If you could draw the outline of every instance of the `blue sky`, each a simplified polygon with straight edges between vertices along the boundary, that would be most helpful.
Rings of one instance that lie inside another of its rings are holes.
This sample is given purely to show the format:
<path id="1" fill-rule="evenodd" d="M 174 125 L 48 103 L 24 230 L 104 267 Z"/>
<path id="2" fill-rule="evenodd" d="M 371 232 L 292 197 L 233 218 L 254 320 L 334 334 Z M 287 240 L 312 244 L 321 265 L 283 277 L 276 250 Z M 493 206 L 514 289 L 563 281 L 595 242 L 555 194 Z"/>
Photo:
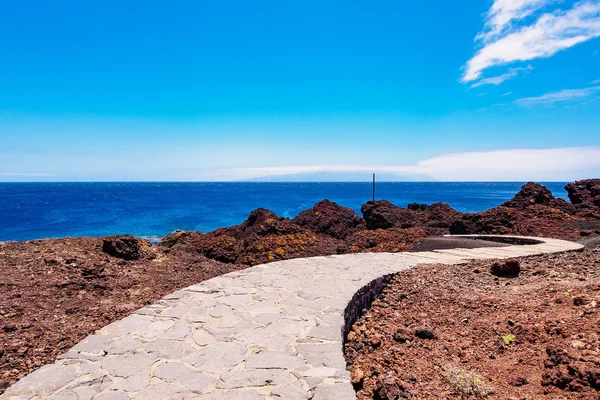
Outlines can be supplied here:
<path id="1" fill-rule="evenodd" d="M 392 179 L 481 180 L 570 180 L 600 175 L 600 1 L 508 0 L 455 2 L 341 1 L 153 1 L 24 1 L 0 3 L 0 181 L 177 180 L 228 180 L 296 176 L 359 179 L 373 171 Z"/>

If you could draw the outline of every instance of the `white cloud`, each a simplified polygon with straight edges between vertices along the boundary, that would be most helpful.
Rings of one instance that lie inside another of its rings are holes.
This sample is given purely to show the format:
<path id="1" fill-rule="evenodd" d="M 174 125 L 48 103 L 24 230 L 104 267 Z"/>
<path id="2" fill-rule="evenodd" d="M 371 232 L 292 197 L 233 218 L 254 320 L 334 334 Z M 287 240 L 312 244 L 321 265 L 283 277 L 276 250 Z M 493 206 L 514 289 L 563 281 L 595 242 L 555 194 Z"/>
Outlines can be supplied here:
<path id="1" fill-rule="evenodd" d="M 550 149 L 521 149 L 449 154 L 424 160 L 414 165 L 380 166 L 341 165 L 293 166 L 254 168 L 244 168 L 214 171 L 204 176 L 207 180 L 216 179 L 236 180 L 310 173 L 345 173 L 354 172 L 396 174 L 408 174 L 431 177 L 433 179 L 445 181 L 526 181 L 530 180 L 547 181 L 567 181 L 597 176 L 600 172 L 600 146 L 587 147 L 560 148 Z"/>
<path id="2" fill-rule="evenodd" d="M 532 15 L 534 11 L 549 3 L 540 1 L 504 1 L 496 0 L 491 8 L 498 7 L 500 11 L 488 13 L 487 30 L 479 34 L 478 38 L 483 38 L 483 47 L 467 62 L 462 82 L 471 82 L 480 78 L 484 70 L 491 67 L 505 65 L 510 63 L 551 56 L 562 50 L 567 49 L 578 44 L 600 36 L 600 1 L 588 0 L 577 3 L 570 9 L 543 13 L 533 24 L 513 27 L 511 22 Z M 507 6 L 497 6 L 498 3 L 512 4 L 511 8 Z"/>
<path id="3" fill-rule="evenodd" d="M 599 86 L 580 89 L 567 89 L 555 92 L 551 92 L 540 96 L 534 97 L 522 98 L 515 101 L 518 105 L 526 107 L 536 106 L 540 105 L 545 106 L 550 106 L 559 103 L 587 99 L 597 94 L 600 90 L 600 86 Z"/>
<path id="4" fill-rule="evenodd" d="M 600 79 L 592 81 L 592 84 L 600 84 Z"/>
<path id="5" fill-rule="evenodd" d="M 487 30 L 479 34 L 477 38 L 489 41 L 509 28 L 514 20 L 520 20 L 531 15 L 537 10 L 552 2 L 548 0 L 495 0 L 492 6 L 486 16 L 486 26 Z"/>
<path id="6" fill-rule="evenodd" d="M 529 66 L 522 68 L 512 68 L 506 73 L 498 76 L 482 79 L 475 83 L 471 85 L 471 88 L 474 88 L 485 85 L 499 85 L 506 81 L 515 77 L 522 71 L 531 71 L 534 67 Z"/>

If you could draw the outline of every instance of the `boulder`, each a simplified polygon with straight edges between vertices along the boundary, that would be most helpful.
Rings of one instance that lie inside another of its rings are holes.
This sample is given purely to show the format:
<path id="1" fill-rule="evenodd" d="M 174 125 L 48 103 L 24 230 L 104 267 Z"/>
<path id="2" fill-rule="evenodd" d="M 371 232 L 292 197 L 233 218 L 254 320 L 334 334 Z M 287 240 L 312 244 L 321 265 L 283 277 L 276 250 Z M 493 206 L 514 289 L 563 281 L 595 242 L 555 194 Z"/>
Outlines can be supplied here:
<path id="1" fill-rule="evenodd" d="M 313 207 L 300 213 L 297 217 L 292 220 L 295 224 L 306 228 L 313 232 L 325 234 L 338 239 L 344 239 L 349 235 L 356 233 L 358 231 L 366 229 L 366 224 L 364 220 L 355 213 L 352 209 L 338 205 L 337 203 L 326 200 L 322 200 Z"/>
<path id="2" fill-rule="evenodd" d="M 107 237 L 103 239 L 102 251 L 108 255 L 126 260 L 136 260 L 140 258 L 140 247 L 139 240 L 131 235 L 123 235 L 119 236 L 115 236 Z"/>
<path id="3" fill-rule="evenodd" d="M 520 266 L 520 262 L 517 260 L 507 260 L 500 262 L 495 262 L 490 269 L 490 274 L 500 277 L 513 277 L 518 276 L 521 270 Z"/>

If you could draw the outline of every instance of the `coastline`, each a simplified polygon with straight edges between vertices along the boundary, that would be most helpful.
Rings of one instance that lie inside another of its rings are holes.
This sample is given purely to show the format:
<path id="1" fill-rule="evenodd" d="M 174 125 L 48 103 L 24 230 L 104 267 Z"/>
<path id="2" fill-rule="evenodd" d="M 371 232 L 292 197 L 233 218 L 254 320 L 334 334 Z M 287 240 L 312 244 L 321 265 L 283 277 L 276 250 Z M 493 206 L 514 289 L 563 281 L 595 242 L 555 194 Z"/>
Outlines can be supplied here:
<path id="1" fill-rule="evenodd" d="M 441 202 L 427 205 L 413 203 L 406 208 L 396 206 L 385 200 L 365 203 L 362 218 L 352 210 L 324 200 L 292 219 L 280 217 L 265 209 L 254 210 L 242 224 L 203 234 L 198 232 L 178 231 L 168 234 L 158 245 L 127 235 L 99 238 L 84 237 L 0 243 L 0 288 L 5 295 L 0 302 L 0 391 L 31 371 L 53 360 L 64 351 L 92 332 L 173 291 L 225 273 L 268 262 L 302 257 L 371 252 L 396 252 L 437 248 L 468 247 L 468 240 L 442 239 L 442 235 L 453 233 L 513 234 L 525 236 L 546 236 L 574 240 L 600 238 L 600 206 L 596 206 L 600 192 L 600 180 L 575 183 L 571 188 L 575 203 L 570 203 L 556 198 L 540 184 L 526 184 L 514 198 L 499 207 L 477 214 L 460 213 Z"/>

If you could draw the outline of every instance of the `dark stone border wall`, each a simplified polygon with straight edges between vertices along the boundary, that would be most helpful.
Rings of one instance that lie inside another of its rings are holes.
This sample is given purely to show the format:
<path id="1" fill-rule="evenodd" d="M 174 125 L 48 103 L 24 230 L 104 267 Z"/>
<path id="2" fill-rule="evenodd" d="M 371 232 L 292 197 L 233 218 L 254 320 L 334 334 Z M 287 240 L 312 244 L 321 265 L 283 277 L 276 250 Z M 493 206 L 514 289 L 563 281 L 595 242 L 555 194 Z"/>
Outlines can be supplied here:
<path id="1" fill-rule="evenodd" d="M 543 241 L 534 239 L 525 238 L 521 238 L 506 236 L 507 237 L 499 236 L 467 236 L 455 235 L 458 237 L 463 237 L 469 239 L 487 241 L 489 241 L 514 245 L 532 245 L 544 243 Z"/>
<path id="2" fill-rule="evenodd" d="M 379 297 L 385 288 L 397 274 L 395 273 L 382 276 L 372 281 L 368 284 L 357 291 L 351 299 L 344 312 L 344 318 L 343 337 L 345 343 L 348 335 L 354 324 L 371 306 L 375 299 Z"/>

